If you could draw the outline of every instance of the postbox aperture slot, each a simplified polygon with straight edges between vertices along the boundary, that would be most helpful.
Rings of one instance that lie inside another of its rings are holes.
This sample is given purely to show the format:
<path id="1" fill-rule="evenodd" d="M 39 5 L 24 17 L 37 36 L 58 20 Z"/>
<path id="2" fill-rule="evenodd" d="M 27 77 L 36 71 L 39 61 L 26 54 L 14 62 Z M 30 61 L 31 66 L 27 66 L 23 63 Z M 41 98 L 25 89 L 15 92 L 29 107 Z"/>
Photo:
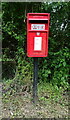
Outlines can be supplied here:
<path id="1" fill-rule="evenodd" d="M 30 23 L 48 23 L 48 20 L 29 20 Z"/>

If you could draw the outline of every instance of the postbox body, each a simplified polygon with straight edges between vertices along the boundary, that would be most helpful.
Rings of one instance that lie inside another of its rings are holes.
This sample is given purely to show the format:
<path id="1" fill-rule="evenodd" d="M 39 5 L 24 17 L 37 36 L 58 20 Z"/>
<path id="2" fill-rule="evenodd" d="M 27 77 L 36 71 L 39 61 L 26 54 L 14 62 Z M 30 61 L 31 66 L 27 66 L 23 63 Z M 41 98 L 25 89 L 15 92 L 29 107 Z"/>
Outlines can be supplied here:
<path id="1" fill-rule="evenodd" d="M 48 38 L 49 28 L 49 24 L 50 14 L 48 13 L 28 13 L 27 16 L 27 56 L 30 57 L 47 57 L 48 53 Z"/>

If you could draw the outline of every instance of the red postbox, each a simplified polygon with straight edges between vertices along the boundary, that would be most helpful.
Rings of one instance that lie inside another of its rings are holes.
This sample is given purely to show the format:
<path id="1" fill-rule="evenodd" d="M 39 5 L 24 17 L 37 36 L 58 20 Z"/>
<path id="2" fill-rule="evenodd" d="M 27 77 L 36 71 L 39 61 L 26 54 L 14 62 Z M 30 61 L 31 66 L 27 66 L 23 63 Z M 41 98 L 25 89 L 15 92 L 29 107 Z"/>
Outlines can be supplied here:
<path id="1" fill-rule="evenodd" d="M 48 53 L 48 40 L 49 26 L 50 14 L 48 13 L 28 13 L 27 16 L 27 56 L 30 57 L 47 57 Z"/>

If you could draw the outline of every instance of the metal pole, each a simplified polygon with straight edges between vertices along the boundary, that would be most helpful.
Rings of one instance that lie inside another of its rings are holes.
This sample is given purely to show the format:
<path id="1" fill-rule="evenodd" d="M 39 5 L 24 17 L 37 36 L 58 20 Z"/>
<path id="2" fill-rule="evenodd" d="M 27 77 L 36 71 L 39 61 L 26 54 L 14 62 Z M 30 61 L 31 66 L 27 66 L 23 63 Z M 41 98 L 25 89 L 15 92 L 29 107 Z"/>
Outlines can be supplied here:
<path id="1" fill-rule="evenodd" d="M 36 105 L 37 101 L 37 89 L 38 77 L 38 57 L 34 57 L 34 74 L 33 87 L 33 101 Z"/>

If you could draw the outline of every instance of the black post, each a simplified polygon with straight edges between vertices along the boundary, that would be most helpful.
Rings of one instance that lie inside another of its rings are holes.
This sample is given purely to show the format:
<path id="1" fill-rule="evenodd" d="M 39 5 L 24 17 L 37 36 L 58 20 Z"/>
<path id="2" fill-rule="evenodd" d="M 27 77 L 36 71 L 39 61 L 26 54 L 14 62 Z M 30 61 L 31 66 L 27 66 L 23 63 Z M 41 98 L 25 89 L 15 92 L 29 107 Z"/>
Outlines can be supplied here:
<path id="1" fill-rule="evenodd" d="M 34 57 L 34 74 L 33 87 L 33 101 L 36 105 L 37 101 L 37 89 L 38 77 L 38 57 Z"/>

